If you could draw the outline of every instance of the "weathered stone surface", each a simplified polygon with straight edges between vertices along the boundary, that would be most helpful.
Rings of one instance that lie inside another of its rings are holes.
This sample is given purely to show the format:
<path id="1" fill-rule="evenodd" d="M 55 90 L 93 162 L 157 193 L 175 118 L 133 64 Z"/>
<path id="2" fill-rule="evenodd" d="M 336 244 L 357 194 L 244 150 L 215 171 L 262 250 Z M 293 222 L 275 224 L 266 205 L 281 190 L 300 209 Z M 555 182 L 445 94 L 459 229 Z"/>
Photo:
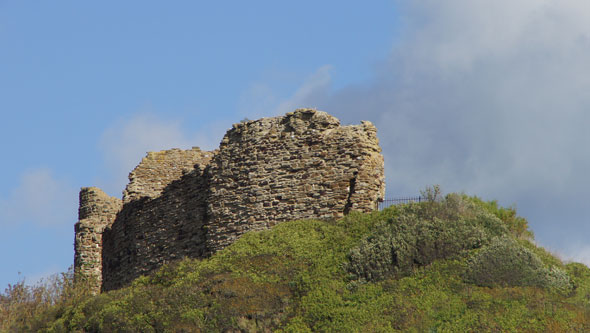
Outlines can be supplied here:
<path id="1" fill-rule="evenodd" d="M 173 181 L 177 180 L 185 173 L 194 169 L 196 164 L 202 165 L 206 165 L 209 159 L 213 156 L 213 152 L 203 152 L 198 147 L 194 147 L 190 150 L 173 149 L 157 152 L 148 152 L 147 155 L 141 162 L 129 175 L 129 183 L 123 193 L 123 202 L 125 203 L 145 197 L 150 198 L 155 198 L 161 195 L 162 191 Z"/>
<path id="2" fill-rule="evenodd" d="M 355 126 L 340 126 L 339 120 L 324 112 L 308 109 L 299 109 L 282 117 L 268 118 L 234 124 L 224 137 L 218 151 L 204 152 L 196 148 L 185 150 L 176 149 L 148 154 L 132 172 L 122 201 L 108 196 L 93 187 L 91 199 L 81 199 L 88 197 L 88 188 L 81 191 L 80 222 L 76 224 L 76 270 L 86 275 L 100 277 L 97 289 L 108 290 L 120 288 L 141 275 L 151 272 L 167 262 L 185 257 L 202 258 L 229 245 L 249 230 L 262 230 L 284 221 L 309 218 L 337 218 L 353 210 L 367 212 L 373 210 L 384 194 L 384 167 L 375 127 L 368 121 Z M 93 202 L 110 208 L 104 210 L 93 208 Z M 92 213 L 90 222 L 87 211 Z"/>
<path id="3" fill-rule="evenodd" d="M 103 290 L 109 290 L 119 288 L 141 275 L 150 272 L 171 260 L 180 259 L 184 257 L 202 257 L 206 254 L 204 228 L 206 212 L 207 180 L 203 173 L 213 154 L 195 148 L 185 151 L 176 149 L 148 154 L 130 176 L 130 183 L 124 195 L 124 204 L 115 221 L 105 232 L 103 247 Z"/>
<path id="4" fill-rule="evenodd" d="M 83 277 L 92 279 L 96 284 L 92 291 L 96 293 L 100 291 L 100 286 L 102 282 L 102 237 L 104 229 L 109 226 L 114 222 L 117 212 L 121 209 L 122 203 L 120 199 L 109 196 L 98 188 L 94 187 L 81 188 L 80 195 L 79 220 L 75 225 L 75 255 L 74 260 L 75 274 L 77 279 Z"/>
<path id="5" fill-rule="evenodd" d="M 376 128 L 369 122 L 364 122 L 360 125 L 341 127 L 338 119 L 324 112 L 308 109 L 299 109 L 282 117 L 268 118 L 236 124 L 223 138 L 219 151 L 212 160 L 209 172 L 211 176 L 208 210 L 209 215 L 207 241 L 208 248 L 213 252 L 230 244 L 242 234 L 248 231 L 265 229 L 279 222 L 297 219 L 316 218 L 338 218 L 352 209 L 367 212 L 376 208 L 377 201 L 384 196 L 383 159 L 376 135 Z"/>

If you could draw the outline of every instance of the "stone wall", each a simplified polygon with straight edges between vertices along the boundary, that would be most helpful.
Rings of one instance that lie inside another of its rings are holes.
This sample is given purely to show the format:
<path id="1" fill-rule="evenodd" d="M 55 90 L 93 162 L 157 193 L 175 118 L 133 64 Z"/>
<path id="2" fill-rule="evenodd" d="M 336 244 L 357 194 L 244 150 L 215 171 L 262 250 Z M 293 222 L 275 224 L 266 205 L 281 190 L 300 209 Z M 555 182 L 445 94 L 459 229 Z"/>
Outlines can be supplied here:
<path id="1" fill-rule="evenodd" d="M 108 290 L 120 288 L 141 275 L 149 273 L 170 261 L 185 257 L 202 258 L 231 244 L 244 233 L 251 230 L 262 230 L 284 221 L 312 218 L 338 218 L 353 210 L 368 212 L 373 210 L 384 194 L 384 180 L 383 159 L 376 134 L 376 129 L 369 121 L 353 126 L 340 126 L 339 120 L 324 112 L 308 109 L 299 109 L 282 117 L 268 118 L 236 124 L 225 135 L 218 151 L 204 152 L 196 148 L 189 150 L 176 149 L 148 154 L 129 176 L 130 182 L 124 192 L 123 201 L 111 198 L 96 188 L 81 190 L 80 222 L 76 224 L 76 270 L 86 275 L 101 277 L 97 289 Z M 110 208 L 97 209 L 93 204 Z"/>
<path id="2" fill-rule="evenodd" d="M 146 157 L 142 159 L 141 163 L 129 174 L 129 183 L 123 193 L 123 202 L 127 203 L 144 197 L 153 198 L 159 197 L 164 189 L 172 182 L 180 179 L 183 174 L 194 169 L 195 165 L 206 165 L 215 152 L 202 152 L 198 147 L 194 147 L 190 150 L 173 149 L 157 152 L 148 152 Z"/>
<path id="3" fill-rule="evenodd" d="M 130 183 L 124 194 L 124 204 L 115 221 L 105 232 L 103 247 L 103 290 L 116 289 L 172 260 L 188 257 L 203 257 L 206 252 L 205 233 L 203 228 L 206 214 L 207 179 L 202 175 L 213 154 L 195 149 L 184 151 L 178 149 L 148 154 L 130 176 Z"/>
<path id="4" fill-rule="evenodd" d="M 98 188 L 94 187 L 81 188 L 80 195 L 79 220 L 75 225 L 75 255 L 74 259 L 75 275 L 77 280 L 83 277 L 92 279 L 95 286 L 92 291 L 95 293 L 100 291 L 100 287 L 102 280 L 102 241 L 103 231 L 114 222 L 116 215 L 121 208 L 122 204 L 121 200 L 117 198 L 111 197 Z"/>
<path id="5" fill-rule="evenodd" d="M 376 128 L 369 122 L 364 122 L 360 125 L 341 127 L 338 119 L 320 111 L 301 109 L 282 117 L 268 118 L 236 124 L 223 138 L 219 151 L 212 160 L 210 171 L 211 175 L 207 243 L 209 249 L 213 251 L 219 250 L 235 241 L 243 232 L 266 229 L 279 222 L 297 219 L 318 218 L 339 218 L 351 210 L 367 212 L 376 208 L 377 201 L 384 196 L 383 159 L 376 135 Z"/>

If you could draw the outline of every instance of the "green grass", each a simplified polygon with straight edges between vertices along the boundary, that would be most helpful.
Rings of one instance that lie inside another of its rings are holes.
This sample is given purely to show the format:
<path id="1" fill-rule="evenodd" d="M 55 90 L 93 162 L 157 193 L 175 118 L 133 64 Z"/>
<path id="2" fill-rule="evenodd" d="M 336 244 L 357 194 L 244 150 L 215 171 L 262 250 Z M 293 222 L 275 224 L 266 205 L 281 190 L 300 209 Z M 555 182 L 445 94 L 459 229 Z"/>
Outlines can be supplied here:
<path id="1" fill-rule="evenodd" d="M 231 331 L 262 332 L 391 332 L 536 331 L 565 332 L 590 330 L 590 268 L 580 264 L 565 264 L 530 241 L 532 235 L 523 219 L 511 208 L 501 208 L 494 202 L 484 202 L 477 198 L 452 194 L 442 199 L 434 198 L 430 202 L 398 206 L 369 214 L 353 213 L 342 219 L 333 221 L 306 220 L 282 223 L 267 231 L 247 233 L 234 244 L 205 260 L 184 260 L 164 267 L 154 274 L 137 279 L 130 287 L 96 296 L 83 295 L 65 297 L 37 310 L 24 311 L 21 304 L 5 293 L 0 298 L 5 320 L 0 317 L 0 331 L 83 332 L 217 332 Z M 523 258 L 536 258 L 515 276 L 506 277 L 506 266 L 492 264 Z M 477 279 L 482 273 L 494 276 L 492 280 Z M 7 307 L 13 303 L 12 313 Z"/>

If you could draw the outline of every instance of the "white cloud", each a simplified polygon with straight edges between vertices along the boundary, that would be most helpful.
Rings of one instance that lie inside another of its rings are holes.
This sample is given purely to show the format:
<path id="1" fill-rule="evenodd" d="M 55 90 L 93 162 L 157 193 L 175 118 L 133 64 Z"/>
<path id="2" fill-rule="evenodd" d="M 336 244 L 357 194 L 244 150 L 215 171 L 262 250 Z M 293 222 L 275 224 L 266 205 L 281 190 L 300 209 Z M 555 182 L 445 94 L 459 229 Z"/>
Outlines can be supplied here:
<path id="1" fill-rule="evenodd" d="M 375 120 L 386 120 L 387 129 L 381 132 L 391 160 L 402 158 L 401 174 L 432 182 L 441 181 L 451 188 L 481 191 L 495 195 L 516 194 L 543 188 L 558 194 L 571 190 L 586 175 L 574 173 L 575 165 L 585 158 L 582 151 L 574 148 L 581 141 L 589 142 L 590 137 L 581 125 L 588 120 L 586 109 L 590 104 L 590 99 L 584 91 L 590 82 L 590 13 L 583 2 L 567 1 L 558 5 L 548 1 L 506 1 L 484 2 L 447 1 L 443 2 L 427 1 L 410 5 L 413 18 L 408 24 L 408 35 L 395 47 L 385 72 L 390 76 L 374 82 L 374 89 L 381 92 L 372 111 Z M 332 103 L 339 105 L 336 97 Z M 392 179 L 402 178 L 394 174 Z"/>
<path id="2" fill-rule="evenodd" d="M 119 121 L 112 126 L 106 129 L 102 135 L 99 145 L 103 152 L 106 163 L 115 170 L 119 171 L 128 172 L 132 170 L 146 153 L 148 151 L 155 151 L 172 148 L 190 148 L 190 143 L 185 137 L 181 129 L 180 121 L 164 121 L 151 114 L 138 114 L 130 119 Z"/>
<path id="3" fill-rule="evenodd" d="M 55 178 L 50 170 L 45 168 L 40 168 L 27 171 L 22 175 L 19 185 L 5 198 L 0 198 L 0 223 L 8 226 L 23 223 L 31 223 L 44 226 L 67 225 L 71 224 L 76 221 L 77 190 L 65 181 Z"/>
<path id="4" fill-rule="evenodd" d="M 271 84 L 259 82 L 253 83 L 242 95 L 238 104 L 238 108 L 242 114 L 246 115 L 250 119 L 257 119 L 262 117 L 277 116 L 293 111 L 298 108 L 308 107 L 315 108 L 314 101 L 325 100 L 330 93 L 331 83 L 331 77 L 330 72 L 333 66 L 325 65 L 316 70 L 313 74 L 309 75 L 293 94 L 287 98 L 281 100 L 277 95 Z"/>
<path id="5" fill-rule="evenodd" d="M 302 107 L 316 107 L 312 102 L 316 100 L 322 100 L 330 93 L 331 81 L 330 70 L 333 68 L 329 65 L 324 65 L 318 69 L 315 73 L 308 77 L 305 81 L 288 100 L 283 101 L 278 105 L 274 111 L 274 115 L 281 115 Z"/>
<path id="6" fill-rule="evenodd" d="M 216 149 L 226 129 L 218 123 L 207 124 L 194 134 L 190 134 L 184 129 L 180 120 L 165 120 L 148 113 L 139 113 L 127 119 L 120 120 L 105 130 L 99 143 L 99 147 L 102 151 L 105 163 L 109 171 L 107 176 L 98 185 L 104 188 L 109 193 L 119 195 L 126 185 L 128 175 L 138 164 L 148 151 L 153 151 L 167 150 L 172 148 L 189 149 L 193 146 L 197 146 L 204 150 Z"/>
<path id="7" fill-rule="evenodd" d="M 542 242 L 561 248 L 590 231 L 589 216 L 583 207 L 590 199 L 586 186 L 590 181 L 590 156 L 586 148 L 590 140 L 590 132 L 586 128 L 590 122 L 590 95 L 586 92 L 590 86 L 590 2 L 569 0 L 557 2 L 548 0 L 446 1 L 427 0 L 416 2 L 398 2 L 403 24 L 399 38 L 395 41 L 390 56 L 378 67 L 373 80 L 338 90 L 331 89 L 329 80 L 318 80 L 322 84 L 303 86 L 300 90 L 305 98 L 291 98 L 282 103 L 276 102 L 275 110 L 300 107 L 303 102 L 336 115 L 345 123 L 357 123 L 364 118 L 376 124 L 386 160 L 387 189 L 390 196 L 412 194 L 428 184 L 441 184 L 446 191 L 465 191 L 508 204 L 516 202 L 522 214 L 531 217 L 531 224 Z"/>

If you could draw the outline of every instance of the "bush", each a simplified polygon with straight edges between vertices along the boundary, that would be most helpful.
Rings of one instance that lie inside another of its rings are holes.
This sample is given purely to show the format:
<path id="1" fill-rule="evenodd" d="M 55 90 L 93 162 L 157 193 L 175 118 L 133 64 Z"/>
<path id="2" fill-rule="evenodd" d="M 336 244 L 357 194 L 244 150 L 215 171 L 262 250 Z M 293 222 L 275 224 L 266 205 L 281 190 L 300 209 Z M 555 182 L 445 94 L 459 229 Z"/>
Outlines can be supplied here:
<path id="1" fill-rule="evenodd" d="M 283 223 L 265 231 L 247 233 L 232 245 L 204 260 L 187 259 L 140 278 L 127 287 L 98 295 L 78 294 L 71 287 L 71 274 L 58 293 L 50 292 L 53 306 L 38 307 L 31 297 L 33 291 L 21 283 L 0 296 L 0 332 L 268 332 L 394 332 L 401 331 L 474 332 L 503 331 L 590 332 L 590 268 L 580 264 L 563 264 L 549 253 L 529 242 L 514 240 L 510 244 L 520 252 L 523 248 L 533 254 L 521 261 L 536 261 L 541 281 L 552 288 L 568 289 L 572 279 L 575 290 L 565 295 L 548 289 L 509 287 L 480 287 L 466 282 L 468 267 L 502 237 L 516 238 L 495 215 L 461 195 L 449 195 L 441 199 L 433 192 L 428 203 L 396 206 L 368 214 L 352 213 L 337 221 L 298 221 Z M 369 273 L 372 280 L 390 277 L 393 270 L 412 272 L 411 276 L 375 283 L 351 282 L 343 265 L 356 252 L 355 271 Z M 489 270 L 496 270 L 496 264 L 489 266 Z"/>
<path id="2" fill-rule="evenodd" d="M 477 197 L 464 197 L 493 214 L 505 223 L 510 232 L 518 238 L 526 239 L 530 239 L 534 238 L 533 232 L 529 230 L 527 220 L 517 215 L 516 209 L 515 205 L 507 208 L 499 206 L 496 200 L 486 202 Z"/>
<path id="3" fill-rule="evenodd" d="M 495 236 L 506 234 L 507 230 L 504 224 L 496 217 L 459 195 L 454 194 L 448 195 L 443 200 L 436 200 L 437 196 L 431 193 L 427 202 L 418 204 L 410 204 L 400 207 L 395 216 L 377 226 L 360 244 L 349 252 L 349 261 L 346 266 L 353 279 L 364 281 L 378 281 L 396 275 L 407 275 L 415 267 L 427 265 L 438 259 L 448 258 L 463 254 L 468 250 L 479 248 L 486 244 Z"/>
<path id="4" fill-rule="evenodd" d="M 569 277 L 566 272 L 555 266 L 548 269 L 537 255 L 514 240 L 507 237 L 500 237 L 494 239 L 489 245 L 483 248 L 468 260 L 468 268 L 466 274 L 466 281 L 481 286 L 491 287 L 496 286 L 528 286 L 557 289 L 568 292 L 571 288 L 571 283 Z"/>
<path id="5" fill-rule="evenodd" d="M 37 331 L 43 329 L 45 323 L 59 315 L 65 305 L 74 303 L 88 295 L 88 286 L 82 284 L 78 285 L 74 285 L 74 276 L 73 267 L 70 267 L 69 272 L 52 275 L 46 278 L 33 285 L 27 285 L 23 279 L 15 284 L 9 284 L 3 293 L 0 293 L 0 332 L 9 331 Z"/>

